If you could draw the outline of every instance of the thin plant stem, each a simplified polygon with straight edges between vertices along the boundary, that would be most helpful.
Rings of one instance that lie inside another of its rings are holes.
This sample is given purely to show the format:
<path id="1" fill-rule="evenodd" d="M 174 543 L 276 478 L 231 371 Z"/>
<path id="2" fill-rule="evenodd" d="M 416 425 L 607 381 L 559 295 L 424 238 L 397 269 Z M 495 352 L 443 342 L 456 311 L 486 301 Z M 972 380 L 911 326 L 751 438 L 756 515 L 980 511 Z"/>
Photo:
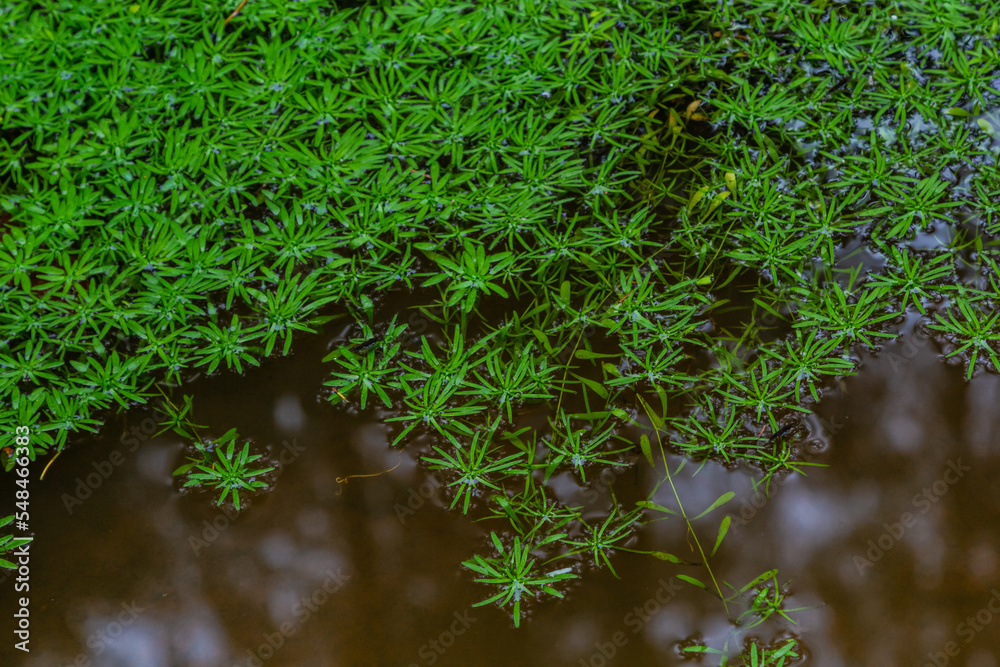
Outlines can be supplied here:
<path id="1" fill-rule="evenodd" d="M 649 406 L 640 395 L 639 400 L 647 416 L 653 425 L 664 466 L 667 480 L 670 486 L 680 512 L 687 526 L 687 530 L 693 538 L 701 557 L 702 562 L 708 571 L 719 598 L 722 602 L 727 615 L 731 619 L 727 603 L 706 556 L 703 548 L 689 520 L 678 492 L 673 482 L 660 434 L 660 429 L 656 426 L 656 422 Z"/>

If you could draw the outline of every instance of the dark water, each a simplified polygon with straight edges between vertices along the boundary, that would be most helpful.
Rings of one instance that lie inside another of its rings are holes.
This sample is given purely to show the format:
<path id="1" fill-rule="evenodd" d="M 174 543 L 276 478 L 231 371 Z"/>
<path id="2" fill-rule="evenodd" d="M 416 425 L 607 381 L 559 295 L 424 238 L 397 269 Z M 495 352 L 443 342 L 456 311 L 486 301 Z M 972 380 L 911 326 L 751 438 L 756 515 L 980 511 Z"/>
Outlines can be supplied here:
<path id="1" fill-rule="evenodd" d="M 566 599 L 533 606 L 519 629 L 497 607 L 471 607 L 493 590 L 475 583 L 459 563 L 484 547 L 490 526 L 445 509 L 449 501 L 415 460 L 415 452 L 390 449 L 383 426 L 316 400 L 326 373 L 319 361 L 338 332 L 329 331 L 245 376 L 204 380 L 193 386 L 197 420 L 219 434 L 233 426 L 284 462 L 273 491 L 253 498 L 245 512 L 231 519 L 206 492 L 180 494 L 170 472 L 183 462 L 183 444 L 174 436 L 121 441 L 122 427 L 141 429 L 146 413 L 134 411 L 108 429 L 112 435 L 67 449 L 41 482 L 32 475 L 31 653 L 19 653 L 7 633 L 0 649 L 1 665 L 400 665 L 682 665 L 677 648 L 699 639 L 719 648 L 734 631 L 716 598 L 672 578 L 678 573 L 706 574 L 626 552 L 613 558 L 620 580 L 603 568 L 570 587 Z M 813 439 L 799 444 L 806 458 L 830 465 L 784 479 L 767 500 L 753 495 L 749 474 L 710 463 L 692 478 L 693 466 L 678 476 L 678 487 L 687 508 L 704 507 L 726 490 L 735 490 L 733 529 L 713 563 L 719 579 L 741 585 L 774 566 L 789 583 L 786 607 L 811 607 L 793 616 L 801 625 L 770 621 L 735 640 L 800 637 L 808 665 L 996 665 L 1000 646 L 1000 441 L 1000 378 L 987 374 L 965 383 L 962 368 L 939 362 L 936 344 L 911 334 L 864 361 L 859 374 L 821 404 Z M 636 546 L 691 557 L 678 521 L 662 521 L 645 526 Z M 651 470 L 620 476 L 621 494 L 655 484 Z M 15 610 L 10 579 L 3 597 L 4 628 Z M 570 479 L 552 481 L 561 498 L 579 493 Z M 337 477 L 378 472 L 400 464 L 391 473 L 337 484 Z M 709 544 L 720 515 L 701 526 Z M 665 486 L 656 500 L 673 506 Z"/>

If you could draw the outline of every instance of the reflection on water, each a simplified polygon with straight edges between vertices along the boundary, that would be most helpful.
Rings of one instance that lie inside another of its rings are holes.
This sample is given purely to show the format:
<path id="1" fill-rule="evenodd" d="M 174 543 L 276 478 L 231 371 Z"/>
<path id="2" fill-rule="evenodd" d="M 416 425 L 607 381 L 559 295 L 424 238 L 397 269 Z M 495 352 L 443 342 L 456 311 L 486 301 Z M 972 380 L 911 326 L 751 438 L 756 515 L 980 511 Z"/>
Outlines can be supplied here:
<path id="1" fill-rule="evenodd" d="M 720 647 L 733 630 L 716 599 L 676 580 L 677 573 L 702 574 L 643 556 L 619 553 L 614 562 L 622 580 L 601 569 L 571 586 L 565 601 L 552 600 L 530 610 L 519 631 L 498 608 L 471 606 L 489 594 L 458 564 L 483 546 L 489 527 L 450 511 L 442 484 L 415 464 L 413 453 L 389 449 L 383 428 L 314 400 L 323 379 L 323 340 L 244 377 L 206 380 L 195 386 L 197 419 L 220 433 L 234 425 L 280 464 L 273 492 L 253 497 L 239 516 L 218 507 L 207 492 L 179 493 L 170 472 L 183 461 L 182 445 L 173 437 L 150 438 L 134 449 L 114 435 L 69 449 L 32 490 L 33 525 L 37 528 L 31 563 L 32 652 L 25 657 L 7 639 L 0 650 L 3 665 L 562 665 L 680 665 L 679 648 L 699 640 Z M 769 622 L 749 634 L 769 642 L 782 631 L 800 636 L 812 665 L 996 665 L 1000 649 L 1000 565 L 997 376 L 985 374 L 966 384 L 961 369 L 938 362 L 935 344 L 910 336 L 863 360 L 861 373 L 823 403 L 802 456 L 831 466 L 776 481 L 768 498 L 755 493 L 748 474 L 713 465 L 676 480 L 687 507 L 704 507 L 726 490 L 735 490 L 732 531 L 713 564 L 720 579 L 739 586 L 774 566 L 791 582 L 788 607 L 810 607 L 796 616 L 801 626 Z M 689 556 L 681 523 L 665 520 L 645 526 L 636 546 Z M 611 479 L 623 498 L 656 483 L 649 469 Z M 561 498 L 578 494 L 581 505 L 601 501 L 576 490 L 570 477 L 553 481 Z M 339 484 L 336 478 L 388 470 L 392 472 Z M 2 599 L 7 619 L 13 612 L 13 594 Z M 656 500 L 672 506 L 667 486 Z M 128 423 L 138 425 L 146 414 L 134 413 Z"/>

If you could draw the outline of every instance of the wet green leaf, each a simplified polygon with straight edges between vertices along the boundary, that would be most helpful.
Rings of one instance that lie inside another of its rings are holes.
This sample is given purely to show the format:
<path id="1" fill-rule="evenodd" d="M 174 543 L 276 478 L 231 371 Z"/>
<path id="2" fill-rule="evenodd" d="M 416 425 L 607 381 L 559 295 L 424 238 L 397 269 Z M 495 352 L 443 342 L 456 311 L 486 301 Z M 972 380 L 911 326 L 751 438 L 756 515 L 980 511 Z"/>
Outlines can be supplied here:
<path id="1" fill-rule="evenodd" d="M 610 358 L 614 358 L 618 356 L 613 354 L 602 354 L 593 352 L 587 350 L 579 349 L 575 352 L 574 356 L 579 359 L 587 359 Z"/>
<path id="2" fill-rule="evenodd" d="M 643 453 L 652 468 L 655 468 L 650 442 L 648 437 L 643 433 L 640 437 L 640 446 Z"/>
<path id="3" fill-rule="evenodd" d="M 677 578 L 696 586 L 707 590 L 707 587 L 704 583 L 697 579 L 688 575 L 680 574 L 674 576 L 678 577 Z"/>
<path id="4" fill-rule="evenodd" d="M 607 399 L 609 395 L 607 390 L 599 383 L 574 373 L 572 375 L 582 382 L 585 386 L 602 398 Z"/>
<path id="5" fill-rule="evenodd" d="M 679 515 L 676 511 L 651 501 L 637 501 L 636 505 L 645 509 L 649 509 L 672 515 Z"/>
<path id="6" fill-rule="evenodd" d="M 778 571 L 776 568 L 765 572 L 754 579 L 739 590 L 740 593 L 744 593 L 755 588 L 762 583 L 777 576 Z"/>
<path id="7" fill-rule="evenodd" d="M 721 545 L 722 542 L 729 529 L 731 521 L 731 517 L 727 514 L 722 521 L 719 527 L 716 540 L 710 555 L 714 556 Z"/>
<path id="8" fill-rule="evenodd" d="M 734 492 L 730 491 L 723 494 L 718 498 L 706 509 L 697 515 L 691 518 L 692 521 L 696 520 L 705 516 L 722 505 L 732 500 L 735 496 Z"/>
<path id="9" fill-rule="evenodd" d="M 660 560 L 661 560 L 677 564 L 684 564 L 687 562 L 671 554 L 664 552 L 650 552 L 650 556 L 651 555 Z"/>

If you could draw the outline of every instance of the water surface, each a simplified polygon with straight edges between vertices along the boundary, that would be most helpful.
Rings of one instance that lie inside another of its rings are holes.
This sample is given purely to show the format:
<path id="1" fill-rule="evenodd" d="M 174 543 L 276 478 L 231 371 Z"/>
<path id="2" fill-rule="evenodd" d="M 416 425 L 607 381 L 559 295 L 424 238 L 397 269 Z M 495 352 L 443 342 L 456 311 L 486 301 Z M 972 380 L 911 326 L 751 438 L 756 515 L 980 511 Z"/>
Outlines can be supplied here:
<path id="1" fill-rule="evenodd" d="M 122 430 L 141 429 L 150 411 L 135 410 L 109 425 L 100 437 L 67 449 L 45 477 L 32 480 L 31 654 L 25 655 L 4 642 L 2 665 L 326 665 L 361 666 L 458 665 L 680 665 L 679 648 L 700 641 L 719 647 L 734 631 L 717 599 L 673 578 L 683 572 L 704 578 L 705 572 L 623 552 L 613 557 L 620 581 L 604 567 L 569 586 L 566 599 L 531 606 L 519 630 L 497 606 L 472 607 L 492 593 L 459 564 L 476 552 L 485 553 L 490 526 L 447 509 L 450 499 L 437 478 L 415 462 L 418 449 L 391 449 L 382 424 L 319 399 L 326 371 L 320 360 L 342 332 L 329 332 L 297 344 L 293 356 L 271 360 L 242 377 L 222 376 L 193 383 L 197 421 L 219 434 L 233 426 L 282 463 L 273 490 L 252 498 L 239 516 L 217 507 L 208 491 L 181 492 L 170 472 L 183 462 L 183 445 L 176 436 L 121 438 Z M 737 493 L 727 508 L 735 523 L 713 565 L 719 579 L 739 585 L 776 566 L 782 582 L 790 579 L 787 607 L 810 607 L 794 615 L 800 625 L 770 621 L 748 634 L 765 642 L 793 634 L 801 639 L 808 665 L 997 665 L 1000 635 L 992 621 L 1000 615 L 1000 520 L 998 376 L 983 373 L 967 384 L 961 368 L 941 362 L 936 344 L 911 332 L 863 360 L 859 373 L 825 398 L 806 438 L 796 444 L 805 459 L 829 465 L 782 478 L 768 499 L 754 494 L 749 473 L 710 463 L 692 478 L 693 465 L 677 477 L 680 494 L 689 509 L 705 506 L 728 489 Z M 690 557 L 681 522 L 661 521 L 643 527 L 635 546 Z M 637 497 L 656 482 L 651 470 L 641 467 L 613 477 L 619 498 Z M 570 476 L 557 476 L 551 484 L 559 497 L 595 501 L 594 510 L 606 510 L 605 494 L 584 496 Z M 336 478 L 397 467 L 389 473 L 339 484 Z M 720 515 L 701 526 L 709 542 Z M 3 614 L 13 614 L 13 594 L 7 594 Z M 666 486 L 655 500 L 672 506 Z"/>

